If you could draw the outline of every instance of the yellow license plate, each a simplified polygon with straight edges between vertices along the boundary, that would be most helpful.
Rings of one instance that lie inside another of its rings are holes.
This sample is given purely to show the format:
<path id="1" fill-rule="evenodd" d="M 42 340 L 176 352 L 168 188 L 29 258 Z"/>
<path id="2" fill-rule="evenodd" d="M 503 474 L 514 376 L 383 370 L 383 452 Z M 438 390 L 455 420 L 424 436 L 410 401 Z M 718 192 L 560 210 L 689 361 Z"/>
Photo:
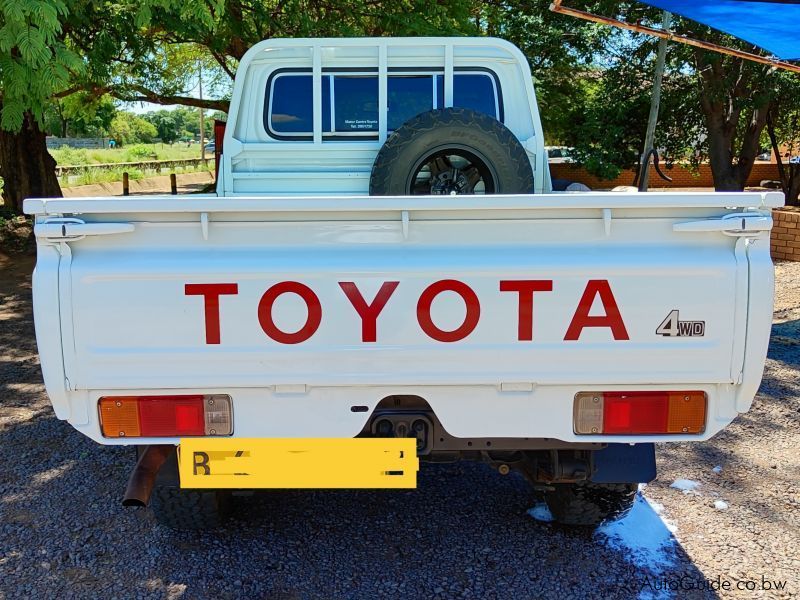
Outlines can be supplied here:
<path id="1" fill-rule="evenodd" d="M 240 489 L 283 488 L 415 488 L 418 463 L 415 438 L 186 438 L 181 440 L 178 448 L 180 481 L 181 488 Z"/>

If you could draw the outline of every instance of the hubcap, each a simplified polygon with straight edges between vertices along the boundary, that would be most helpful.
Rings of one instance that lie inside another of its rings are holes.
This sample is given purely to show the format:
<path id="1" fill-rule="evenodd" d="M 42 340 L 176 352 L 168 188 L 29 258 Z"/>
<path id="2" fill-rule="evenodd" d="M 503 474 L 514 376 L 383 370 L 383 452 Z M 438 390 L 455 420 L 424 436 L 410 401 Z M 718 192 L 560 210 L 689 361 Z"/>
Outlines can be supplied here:
<path id="1" fill-rule="evenodd" d="M 492 170 L 487 165 L 487 161 L 473 152 L 463 149 L 450 148 L 429 154 L 419 161 L 409 181 L 408 191 L 409 195 L 458 195 L 489 194 L 494 193 L 496 178 Z"/>

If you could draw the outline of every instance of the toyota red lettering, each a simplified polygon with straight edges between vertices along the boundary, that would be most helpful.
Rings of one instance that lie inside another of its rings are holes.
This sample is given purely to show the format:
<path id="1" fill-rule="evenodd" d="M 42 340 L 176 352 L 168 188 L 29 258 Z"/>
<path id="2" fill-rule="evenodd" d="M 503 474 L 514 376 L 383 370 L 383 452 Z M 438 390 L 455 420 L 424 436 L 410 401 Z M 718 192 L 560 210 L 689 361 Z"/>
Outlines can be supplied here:
<path id="1" fill-rule="evenodd" d="M 538 291 L 553 291 L 553 280 L 505 280 L 500 282 L 500 291 L 518 292 L 519 297 L 518 320 L 518 341 L 533 341 L 533 305 L 534 293 Z"/>
<path id="2" fill-rule="evenodd" d="M 358 288 L 354 282 L 338 282 L 341 288 L 361 318 L 362 322 L 362 342 L 377 342 L 377 319 L 390 298 L 399 284 L 396 280 L 383 283 L 371 304 L 367 304 Z"/>
<path id="3" fill-rule="evenodd" d="M 463 281 L 444 279 L 432 283 L 423 289 L 418 298 L 416 309 L 416 316 L 419 327 L 426 336 L 438 342 L 451 343 L 463 340 L 470 336 L 479 324 L 482 308 L 478 295 L 472 287 Z M 256 313 L 259 324 L 268 337 L 281 344 L 299 344 L 313 337 L 322 323 L 323 308 L 317 293 L 305 284 L 295 281 L 281 281 L 269 287 L 258 303 Z M 586 285 L 564 336 L 564 341 L 578 341 L 585 328 L 608 328 L 615 341 L 627 341 L 630 337 L 608 280 L 589 280 Z M 400 281 L 384 281 L 371 301 L 367 301 L 356 283 L 352 281 L 339 281 L 338 285 L 354 310 L 360 322 L 360 340 L 365 343 L 378 342 L 378 320 L 398 288 Z M 534 342 L 534 300 L 536 293 L 554 292 L 554 281 L 549 279 L 500 280 L 499 291 L 517 293 L 516 336 L 519 342 Z M 238 295 L 238 285 L 234 283 L 186 284 L 185 295 L 203 295 L 206 344 L 219 344 L 221 339 L 220 295 Z M 273 315 L 274 302 L 285 293 L 296 294 L 306 304 L 307 314 L 305 323 L 297 331 L 287 332 L 277 327 Z M 443 329 L 436 323 L 432 314 L 434 304 L 439 295 L 446 292 L 456 293 L 464 303 L 465 313 L 462 323 L 453 330 Z M 594 302 L 599 299 L 604 314 L 590 315 Z"/>
<path id="4" fill-rule="evenodd" d="M 291 281 L 285 281 L 274 285 L 265 292 L 258 305 L 258 320 L 265 333 L 275 341 L 285 344 L 297 344 L 308 340 L 319 328 L 322 318 L 322 310 L 319 299 L 312 289 L 302 283 Z M 308 313 L 306 322 L 298 331 L 291 333 L 285 332 L 278 328 L 273 319 L 272 312 L 275 300 L 284 293 L 293 293 L 301 297 L 306 304 Z"/>
<path id="5" fill-rule="evenodd" d="M 221 335 L 219 299 L 220 295 L 234 295 L 238 294 L 238 285 L 235 283 L 219 283 L 215 284 L 185 284 L 185 295 L 202 295 L 204 298 L 204 316 L 205 322 L 206 344 L 221 344 Z"/>

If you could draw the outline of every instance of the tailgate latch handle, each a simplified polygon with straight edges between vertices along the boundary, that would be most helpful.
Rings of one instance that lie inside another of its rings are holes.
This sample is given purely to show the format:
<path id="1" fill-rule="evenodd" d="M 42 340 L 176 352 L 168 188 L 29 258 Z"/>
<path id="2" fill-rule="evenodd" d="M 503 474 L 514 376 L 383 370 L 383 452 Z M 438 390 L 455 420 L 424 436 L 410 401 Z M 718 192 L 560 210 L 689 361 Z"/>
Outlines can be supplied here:
<path id="1" fill-rule="evenodd" d="M 672 226 L 675 232 L 719 232 L 729 236 L 738 237 L 754 237 L 765 231 L 771 231 L 773 224 L 772 216 L 750 213 L 735 213 L 718 218 L 676 223 Z"/>
<path id="2" fill-rule="evenodd" d="M 135 226 L 131 223 L 88 223 L 76 218 L 54 218 L 35 224 L 34 231 L 35 237 L 54 242 L 66 242 L 79 240 L 88 236 L 116 234 L 134 232 Z"/>

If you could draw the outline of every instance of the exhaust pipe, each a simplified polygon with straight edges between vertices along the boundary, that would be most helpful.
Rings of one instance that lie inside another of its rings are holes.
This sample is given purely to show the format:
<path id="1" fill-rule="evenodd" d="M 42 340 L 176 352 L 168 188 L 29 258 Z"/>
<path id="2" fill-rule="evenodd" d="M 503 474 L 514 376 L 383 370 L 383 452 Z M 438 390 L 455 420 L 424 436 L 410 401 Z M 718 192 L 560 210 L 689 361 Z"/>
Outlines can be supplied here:
<path id="1" fill-rule="evenodd" d="M 129 477 L 122 504 L 126 507 L 146 507 L 154 486 L 157 474 L 171 453 L 176 451 L 176 447 L 172 445 L 147 445 L 141 455 Z"/>

